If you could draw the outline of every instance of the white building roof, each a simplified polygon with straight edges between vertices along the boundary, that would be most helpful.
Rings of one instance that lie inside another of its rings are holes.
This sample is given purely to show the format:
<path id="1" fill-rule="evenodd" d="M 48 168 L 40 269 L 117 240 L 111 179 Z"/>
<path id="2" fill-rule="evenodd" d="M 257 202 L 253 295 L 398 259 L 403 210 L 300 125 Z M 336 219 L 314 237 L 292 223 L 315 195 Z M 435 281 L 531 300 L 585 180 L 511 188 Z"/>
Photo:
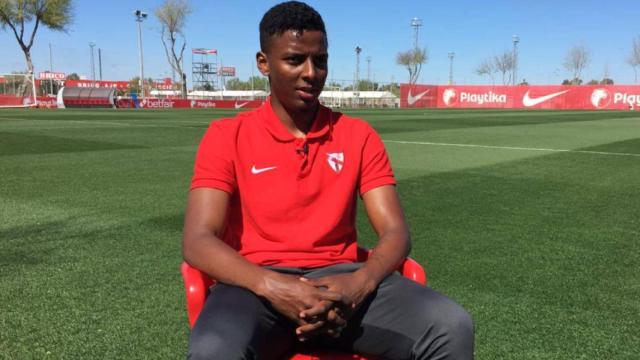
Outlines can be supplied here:
<path id="1" fill-rule="evenodd" d="M 359 91 L 358 98 L 363 99 L 369 99 L 398 98 L 393 93 L 386 91 Z M 333 99 L 337 98 L 350 99 L 356 97 L 354 91 L 322 91 L 319 98 L 328 99 Z"/>
<path id="2" fill-rule="evenodd" d="M 209 97 L 264 97 L 270 95 L 263 90 L 229 90 L 211 91 L 197 90 L 195 91 L 191 91 L 187 94 L 190 96 Z"/>

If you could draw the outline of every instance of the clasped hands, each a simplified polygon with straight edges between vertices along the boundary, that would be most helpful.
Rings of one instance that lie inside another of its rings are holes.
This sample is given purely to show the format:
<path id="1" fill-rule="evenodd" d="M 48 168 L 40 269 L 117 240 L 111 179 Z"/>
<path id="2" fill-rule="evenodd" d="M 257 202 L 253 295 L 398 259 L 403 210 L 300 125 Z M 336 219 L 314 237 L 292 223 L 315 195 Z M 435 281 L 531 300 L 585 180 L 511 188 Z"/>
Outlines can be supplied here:
<path id="1" fill-rule="evenodd" d="M 276 309 L 296 324 L 296 335 L 300 341 L 305 341 L 317 335 L 324 334 L 334 337 L 338 337 L 356 308 L 373 289 L 367 286 L 368 281 L 365 275 L 357 272 L 329 276 L 315 279 L 282 274 L 275 274 L 265 279 L 265 296 Z"/>

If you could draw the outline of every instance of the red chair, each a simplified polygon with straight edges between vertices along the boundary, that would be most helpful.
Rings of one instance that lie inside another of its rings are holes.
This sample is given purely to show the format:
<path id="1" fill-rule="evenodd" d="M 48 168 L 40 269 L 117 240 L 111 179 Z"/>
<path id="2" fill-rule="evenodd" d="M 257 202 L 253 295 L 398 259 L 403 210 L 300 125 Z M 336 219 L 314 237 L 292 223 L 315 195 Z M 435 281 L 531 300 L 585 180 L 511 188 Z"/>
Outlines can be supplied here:
<path id="1" fill-rule="evenodd" d="M 184 282 L 186 293 L 187 306 L 189 325 L 191 329 L 196 321 L 204 305 L 206 298 L 209 294 L 209 288 L 216 283 L 209 276 L 185 262 L 181 263 L 181 271 Z M 351 354 L 339 353 L 332 351 L 328 351 L 304 345 L 295 349 L 297 352 L 287 359 L 290 360 L 374 360 L 374 358 Z M 425 286 L 427 281 L 425 272 L 422 266 L 411 258 L 408 258 L 399 266 L 398 271 L 408 278 Z M 362 262 L 367 259 L 371 251 L 366 249 L 358 248 L 358 260 Z"/>

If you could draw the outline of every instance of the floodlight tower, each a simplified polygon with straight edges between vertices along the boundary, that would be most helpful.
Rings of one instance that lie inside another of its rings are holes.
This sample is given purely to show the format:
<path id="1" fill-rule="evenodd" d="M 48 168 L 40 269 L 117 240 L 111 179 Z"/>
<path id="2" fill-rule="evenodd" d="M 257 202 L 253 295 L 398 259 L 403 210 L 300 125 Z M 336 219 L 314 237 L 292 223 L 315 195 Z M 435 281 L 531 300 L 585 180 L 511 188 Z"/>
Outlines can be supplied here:
<path id="1" fill-rule="evenodd" d="M 418 49 L 418 41 L 419 29 L 423 24 L 422 19 L 420 19 L 416 17 L 414 17 L 411 21 L 411 25 L 414 29 L 414 49 Z"/>
<path id="2" fill-rule="evenodd" d="M 143 55 L 142 39 L 141 30 L 141 22 L 147 18 L 148 14 L 140 10 L 135 10 L 134 14 L 136 18 L 135 21 L 138 22 L 138 41 L 139 51 L 140 73 L 140 78 L 141 98 L 145 98 L 144 82 L 144 78 Z"/>
<path id="3" fill-rule="evenodd" d="M 98 62 L 99 78 L 101 82 L 103 80 L 102 73 L 102 63 L 101 52 L 101 48 L 98 48 Z"/>
<path id="4" fill-rule="evenodd" d="M 517 78 L 518 58 L 518 51 L 517 46 L 519 42 L 519 36 L 517 35 L 513 35 L 513 85 L 517 85 Z"/>
<path id="5" fill-rule="evenodd" d="M 370 67 L 371 63 L 371 56 L 367 56 L 366 58 L 367 64 L 367 80 L 370 84 L 372 87 L 373 85 L 371 81 L 371 71 Z"/>
<path id="6" fill-rule="evenodd" d="M 449 52 L 448 55 L 449 60 L 450 64 L 449 71 L 449 85 L 453 85 L 453 61 L 455 56 L 455 52 Z"/>
<path id="7" fill-rule="evenodd" d="M 353 89 L 354 93 L 354 101 L 357 103 L 355 104 L 359 103 L 359 92 L 357 88 L 358 88 L 359 84 L 359 70 L 360 58 L 360 54 L 362 50 L 363 49 L 358 46 L 357 45 L 355 49 L 356 55 L 356 67 L 354 81 Z"/>
<path id="8" fill-rule="evenodd" d="M 94 48 L 96 44 L 93 42 L 89 42 L 90 52 L 90 58 L 91 74 L 91 78 L 93 82 L 93 86 L 95 86 L 96 77 L 95 76 L 95 69 L 94 52 Z"/>

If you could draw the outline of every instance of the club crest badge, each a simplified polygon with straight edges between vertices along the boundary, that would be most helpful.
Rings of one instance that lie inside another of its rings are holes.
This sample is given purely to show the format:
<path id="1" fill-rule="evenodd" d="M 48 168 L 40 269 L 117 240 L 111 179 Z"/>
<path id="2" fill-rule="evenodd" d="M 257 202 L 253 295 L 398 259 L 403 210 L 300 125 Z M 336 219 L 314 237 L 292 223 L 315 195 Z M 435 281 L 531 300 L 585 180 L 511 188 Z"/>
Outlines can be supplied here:
<path id="1" fill-rule="evenodd" d="M 337 173 L 340 173 L 343 167 L 344 163 L 344 153 L 340 152 L 341 153 L 327 153 L 327 159 L 328 163 L 332 170 L 333 170 Z"/>

